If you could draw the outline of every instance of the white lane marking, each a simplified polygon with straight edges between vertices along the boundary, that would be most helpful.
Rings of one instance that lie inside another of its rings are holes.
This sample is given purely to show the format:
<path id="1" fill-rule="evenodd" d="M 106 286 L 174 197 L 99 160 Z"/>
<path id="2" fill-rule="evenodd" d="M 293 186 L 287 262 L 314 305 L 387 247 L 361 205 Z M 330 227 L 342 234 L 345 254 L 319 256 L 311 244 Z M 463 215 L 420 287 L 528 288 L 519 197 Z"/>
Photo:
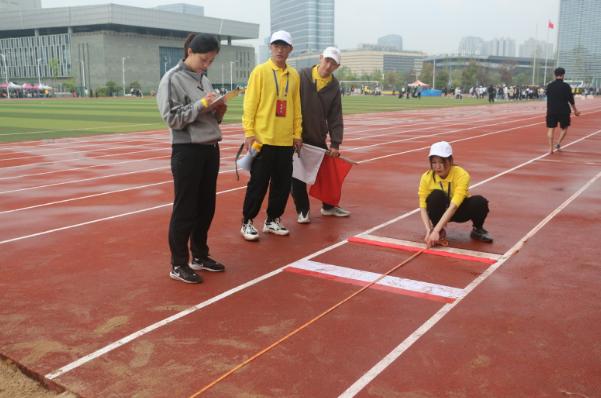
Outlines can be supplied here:
<path id="1" fill-rule="evenodd" d="M 90 361 L 125 344 L 161 326 L 164 326 L 173 321 L 165 322 L 163 320 L 131 334 L 123 338 L 62 367 L 57 370 L 46 375 L 47 378 L 53 379 Z M 292 263 L 283 266 L 271 272 L 221 294 L 218 301 L 215 297 L 197 305 L 200 308 L 207 306 L 202 303 L 214 303 L 235 293 L 269 278 L 279 273 Z M 414 210 L 407 212 L 388 221 L 380 224 L 362 232 L 362 234 L 367 234 L 372 232 L 417 213 L 420 209 L 416 208 Z M 348 243 L 346 239 L 326 247 L 316 252 L 312 253 L 297 261 L 307 260 L 318 256 Z M 188 309 L 181 312 L 186 312 L 186 315 L 196 311 L 197 309 L 188 312 Z M 532 163 L 533 160 L 522 163 L 522 166 Z M 162 205 L 155 208 L 170 206 L 171 203 Z M 497 176 L 494 176 L 484 181 L 491 181 Z M 114 218 L 130 214 L 124 214 L 111 217 Z M 21 237 L 10 241 L 23 239 L 27 237 Z M 501 172 L 498 176 L 506 174 L 506 172 Z M 0 241 L 0 244 L 9 243 Z M 171 316 L 176 317 L 180 313 Z M 519 166 L 511 169 L 516 170 Z M 143 208 L 140 212 L 147 210 Z M 65 227 L 61 229 L 66 229 L 71 227 Z M 155 327 L 158 323 L 162 324 Z M 95 222 L 101 220 L 93 220 Z"/>
<path id="2" fill-rule="evenodd" d="M 494 253 L 483 252 L 464 249 L 438 246 L 431 248 L 431 250 L 449 253 L 464 255 L 479 258 L 494 260 L 497 260 L 502 256 Z M 426 248 L 426 244 L 416 242 L 385 237 L 368 234 L 363 234 L 361 235 L 357 235 L 357 237 L 377 242 L 389 243 L 395 245 L 407 246 L 421 249 Z"/>
<path id="3" fill-rule="evenodd" d="M 431 329 L 447 314 L 454 308 L 478 286 L 522 248 L 527 241 L 531 238 L 561 211 L 577 198 L 601 176 L 601 172 L 599 172 L 577 191 L 547 216 L 533 228 L 502 256 L 499 261 L 492 265 L 483 273 L 471 282 L 464 290 L 465 294 L 452 303 L 446 304 L 430 318 L 377 363 L 361 377 L 339 396 L 339 398 L 349 398 L 353 397 L 357 394 L 397 359 L 409 348 L 426 333 Z"/>
<path id="4" fill-rule="evenodd" d="M 401 290 L 424 294 L 449 299 L 456 299 L 463 295 L 463 289 L 404 278 L 390 276 L 386 276 L 375 284 L 378 285 Z M 335 277 L 357 281 L 366 284 L 370 283 L 378 279 L 382 275 L 377 273 L 366 271 L 308 260 L 300 260 L 289 265 L 288 268 L 294 268 Z"/>

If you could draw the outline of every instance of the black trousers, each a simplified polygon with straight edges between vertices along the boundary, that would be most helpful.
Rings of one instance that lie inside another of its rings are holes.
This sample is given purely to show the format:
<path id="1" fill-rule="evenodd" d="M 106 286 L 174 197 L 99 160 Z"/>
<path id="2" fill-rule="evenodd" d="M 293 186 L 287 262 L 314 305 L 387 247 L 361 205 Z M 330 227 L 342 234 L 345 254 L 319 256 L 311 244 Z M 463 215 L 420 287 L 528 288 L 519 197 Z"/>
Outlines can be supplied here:
<path id="1" fill-rule="evenodd" d="M 462 223 L 471 220 L 475 228 L 482 228 L 485 220 L 489 211 L 488 204 L 488 200 L 479 195 L 475 195 L 464 199 L 464 200 L 453 216 L 450 221 Z M 426 198 L 427 213 L 433 225 L 437 224 L 450 204 L 450 201 L 446 193 L 441 190 L 435 190 Z"/>
<path id="2" fill-rule="evenodd" d="M 188 242 L 190 245 L 190 250 L 195 258 L 208 256 L 209 250 L 207 242 L 208 232 L 214 215 L 216 202 L 216 185 L 219 168 L 220 153 L 218 145 L 183 144 L 176 144 L 172 146 L 171 166 L 174 183 L 174 200 L 168 235 L 171 254 L 171 262 L 174 267 L 188 264 L 189 256 Z"/>
<path id="3" fill-rule="evenodd" d="M 306 183 L 298 179 L 292 178 L 291 193 L 296 208 L 296 212 L 299 213 L 307 214 L 310 208 L 309 197 L 307 191 Z M 323 202 L 321 206 L 325 209 L 331 209 L 336 206 Z"/>
<path id="4" fill-rule="evenodd" d="M 284 212 L 291 187 L 292 171 L 292 164 L 293 146 L 279 146 L 263 145 L 262 149 L 253 161 L 243 206 L 243 221 L 246 222 L 255 218 L 260 210 L 268 188 L 269 192 L 267 212 L 267 218 L 270 220 L 280 217 Z"/>

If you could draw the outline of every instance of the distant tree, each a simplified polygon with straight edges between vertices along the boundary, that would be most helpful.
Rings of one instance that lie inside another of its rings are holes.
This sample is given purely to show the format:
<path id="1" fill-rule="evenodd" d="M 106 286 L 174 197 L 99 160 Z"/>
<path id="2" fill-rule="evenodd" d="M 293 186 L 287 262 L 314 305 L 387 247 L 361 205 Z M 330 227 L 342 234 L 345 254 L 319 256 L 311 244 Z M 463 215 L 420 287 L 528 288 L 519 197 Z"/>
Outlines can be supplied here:
<path id="1" fill-rule="evenodd" d="M 471 87 L 476 85 L 477 81 L 477 77 L 479 70 L 479 66 L 475 60 L 470 60 L 468 65 L 461 73 L 461 85 L 464 87 Z"/>
<path id="2" fill-rule="evenodd" d="M 508 63 L 503 65 L 499 68 L 499 70 L 500 78 L 501 82 L 509 85 L 512 83 L 513 79 L 513 75 L 515 72 L 515 63 Z"/>
<path id="3" fill-rule="evenodd" d="M 112 96 L 119 93 L 121 91 L 121 87 L 117 85 L 117 83 L 113 81 L 108 81 L 106 84 L 107 94 L 108 96 Z"/>
<path id="4" fill-rule="evenodd" d="M 59 61 L 57 58 L 53 58 L 48 61 L 49 68 L 51 73 L 51 75 L 54 79 L 58 77 L 59 73 Z"/>
<path id="5" fill-rule="evenodd" d="M 134 89 L 141 90 L 141 85 L 138 81 L 134 81 L 132 82 L 131 82 L 128 89 L 131 90 L 132 88 Z"/>
<path id="6" fill-rule="evenodd" d="M 418 79 L 427 84 L 432 84 L 433 76 L 433 64 L 431 63 L 423 63 L 422 69 Z"/>
<path id="7" fill-rule="evenodd" d="M 357 78 L 350 68 L 343 66 L 336 70 L 335 75 L 337 79 L 341 81 L 350 80 L 357 80 Z"/>
<path id="8" fill-rule="evenodd" d="M 449 79 L 449 73 L 444 69 L 440 69 L 440 71 L 437 67 L 436 74 L 436 86 L 434 86 L 438 89 L 442 89 L 443 87 L 447 87 Z"/>
<path id="9" fill-rule="evenodd" d="M 74 79 L 69 79 L 67 80 L 66 80 L 62 83 L 65 91 L 70 92 L 72 92 L 76 90 L 77 86 L 76 81 L 75 83 Z"/>
<path id="10" fill-rule="evenodd" d="M 391 89 L 395 89 L 401 86 L 401 73 L 398 71 L 390 71 L 384 73 L 384 77 L 383 84 L 385 88 Z"/>

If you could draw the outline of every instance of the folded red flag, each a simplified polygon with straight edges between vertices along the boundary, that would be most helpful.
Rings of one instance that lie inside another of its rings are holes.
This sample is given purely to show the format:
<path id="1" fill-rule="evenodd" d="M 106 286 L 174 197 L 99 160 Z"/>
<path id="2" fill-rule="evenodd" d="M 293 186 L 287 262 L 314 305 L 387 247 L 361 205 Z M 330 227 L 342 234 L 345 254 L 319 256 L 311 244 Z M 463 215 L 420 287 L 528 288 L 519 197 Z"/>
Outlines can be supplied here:
<path id="1" fill-rule="evenodd" d="M 338 157 L 324 156 L 315 181 L 309 190 L 309 194 L 325 203 L 336 206 L 339 204 L 341 196 L 342 184 L 344 180 L 351 168 L 352 164 Z"/>
<path id="2" fill-rule="evenodd" d="M 549 20 L 548 23 L 548 28 L 550 29 L 554 29 L 555 26 L 554 23 Z"/>

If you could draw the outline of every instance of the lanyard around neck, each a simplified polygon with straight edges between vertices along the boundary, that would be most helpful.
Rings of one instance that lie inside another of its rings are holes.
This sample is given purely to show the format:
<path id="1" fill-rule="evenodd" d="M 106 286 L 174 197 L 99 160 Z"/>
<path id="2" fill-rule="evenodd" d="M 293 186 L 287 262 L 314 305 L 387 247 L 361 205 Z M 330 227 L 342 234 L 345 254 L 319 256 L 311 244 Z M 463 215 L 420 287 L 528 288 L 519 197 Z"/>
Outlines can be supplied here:
<path id="1" fill-rule="evenodd" d="M 276 87 L 276 93 L 278 97 L 280 94 L 280 90 L 277 75 L 275 70 L 272 70 Z M 287 97 L 289 85 L 289 74 L 286 74 L 286 83 L 284 97 Z"/>

